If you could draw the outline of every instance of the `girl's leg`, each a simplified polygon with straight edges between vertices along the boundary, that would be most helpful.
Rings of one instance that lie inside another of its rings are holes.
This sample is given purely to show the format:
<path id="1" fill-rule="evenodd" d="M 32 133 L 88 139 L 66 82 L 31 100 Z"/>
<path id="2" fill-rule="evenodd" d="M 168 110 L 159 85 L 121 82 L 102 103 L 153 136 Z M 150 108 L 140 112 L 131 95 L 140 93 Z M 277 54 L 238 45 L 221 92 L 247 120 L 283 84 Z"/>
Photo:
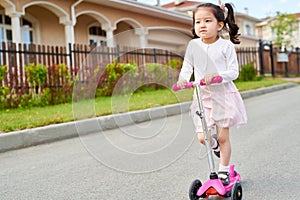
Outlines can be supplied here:
<path id="1" fill-rule="evenodd" d="M 214 154 L 219 158 L 220 158 L 220 148 L 219 144 L 217 140 L 217 136 L 215 134 L 215 138 L 214 136 L 210 137 L 210 145 L 213 150 Z M 201 142 L 199 143 L 205 144 L 204 135 L 202 132 L 198 132 L 197 134 L 198 136 L 198 140 Z"/>
<path id="2" fill-rule="evenodd" d="M 231 153 L 231 145 L 229 135 L 229 128 L 218 128 L 217 126 L 218 143 L 219 141 L 220 149 L 220 164 L 224 166 L 228 166 L 230 161 Z"/>
<path id="3" fill-rule="evenodd" d="M 217 126 L 218 143 L 219 141 L 220 149 L 220 164 L 218 172 L 218 176 L 221 180 L 224 185 L 228 185 L 230 183 L 229 176 L 229 163 L 231 155 L 231 147 L 229 135 L 229 128 L 218 128 Z"/>
<path id="4" fill-rule="evenodd" d="M 205 144 L 204 138 L 204 134 L 201 132 L 199 132 L 197 133 L 198 139 L 199 140 L 201 144 Z M 211 138 L 210 141 L 211 146 L 215 145 L 214 144 L 214 142 Z"/>

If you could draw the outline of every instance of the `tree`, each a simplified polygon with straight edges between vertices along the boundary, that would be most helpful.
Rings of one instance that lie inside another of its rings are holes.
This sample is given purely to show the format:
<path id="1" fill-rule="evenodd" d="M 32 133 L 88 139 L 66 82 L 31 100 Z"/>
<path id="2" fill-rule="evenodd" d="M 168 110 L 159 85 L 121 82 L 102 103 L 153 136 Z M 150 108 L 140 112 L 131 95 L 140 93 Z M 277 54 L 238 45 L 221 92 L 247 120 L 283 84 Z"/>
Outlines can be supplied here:
<path id="1" fill-rule="evenodd" d="M 274 43 L 280 47 L 284 46 L 285 45 L 289 45 L 293 36 L 293 32 L 297 30 L 298 26 L 297 25 L 297 19 L 296 15 L 292 14 L 283 14 L 279 12 L 277 12 L 277 15 L 274 22 L 271 26 L 272 31 L 275 32 L 276 36 Z"/>

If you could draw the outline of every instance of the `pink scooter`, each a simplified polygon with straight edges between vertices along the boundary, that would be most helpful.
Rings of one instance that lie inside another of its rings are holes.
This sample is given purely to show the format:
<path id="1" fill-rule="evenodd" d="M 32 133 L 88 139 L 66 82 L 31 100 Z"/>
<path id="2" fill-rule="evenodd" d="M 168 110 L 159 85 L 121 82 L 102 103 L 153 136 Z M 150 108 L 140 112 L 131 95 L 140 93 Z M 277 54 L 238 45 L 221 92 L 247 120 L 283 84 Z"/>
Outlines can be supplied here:
<path id="1" fill-rule="evenodd" d="M 213 158 L 212 151 L 210 144 L 209 136 L 207 125 L 205 118 L 204 111 L 202 103 L 201 98 L 200 86 L 206 85 L 202 80 L 200 83 L 190 82 L 187 83 L 184 88 L 181 88 L 177 85 L 175 85 L 171 88 L 176 91 L 183 89 L 195 88 L 198 102 L 199 110 L 195 113 L 200 117 L 202 124 L 204 135 L 205 144 L 207 151 L 210 170 L 210 179 L 202 185 L 201 181 L 197 179 L 191 185 L 189 190 L 189 194 L 190 200 L 198 200 L 201 198 L 207 198 L 212 195 L 216 195 L 220 198 L 226 198 L 231 197 L 231 200 L 242 200 L 242 187 L 240 182 L 241 178 L 239 174 L 234 170 L 234 165 L 230 165 L 230 182 L 228 185 L 224 186 L 218 176 L 215 170 L 215 166 Z M 221 76 L 217 76 L 212 79 L 212 83 L 221 83 L 223 79 Z"/>

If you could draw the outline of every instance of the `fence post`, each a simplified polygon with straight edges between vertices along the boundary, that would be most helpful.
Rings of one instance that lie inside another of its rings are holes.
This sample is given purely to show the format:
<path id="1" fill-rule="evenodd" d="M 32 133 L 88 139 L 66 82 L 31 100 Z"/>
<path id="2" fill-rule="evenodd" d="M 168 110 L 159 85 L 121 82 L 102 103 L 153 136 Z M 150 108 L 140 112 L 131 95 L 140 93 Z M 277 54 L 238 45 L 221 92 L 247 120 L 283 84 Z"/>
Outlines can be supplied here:
<path id="1" fill-rule="evenodd" d="M 153 54 L 154 60 L 153 58 L 154 63 L 157 63 L 157 57 L 156 52 L 156 48 L 154 48 L 153 50 Z"/>
<path id="2" fill-rule="evenodd" d="M 296 53 L 297 59 L 296 57 L 297 63 L 297 76 L 299 76 L 300 74 L 300 62 L 299 51 L 299 47 L 296 47 Z"/>
<path id="3" fill-rule="evenodd" d="M 269 45 L 270 49 L 270 53 L 271 65 L 271 71 L 272 77 L 275 77 L 274 60 L 273 47 L 272 42 L 271 40 Z"/>
<path id="4" fill-rule="evenodd" d="M 286 77 L 290 76 L 288 74 L 288 62 L 286 62 L 284 63 L 285 67 L 285 77 Z M 287 49 L 285 45 L 284 47 L 284 53 L 286 53 L 287 55 Z M 288 56 L 289 56 L 290 55 L 288 55 Z"/>
<path id="5" fill-rule="evenodd" d="M 264 60 L 263 56 L 264 46 L 263 42 L 260 38 L 259 41 L 259 51 L 260 65 L 260 72 L 261 76 L 264 76 Z"/>
<path id="6" fill-rule="evenodd" d="M 120 46 L 118 45 L 116 46 L 117 54 L 117 62 L 120 63 Z"/>
<path id="7" fill-rule="evenodd" d="M 75 75 L 75 73 L 73 69 L 74 69 L 73 64 L 73 56 L 72 43 L 68 43 L 68 54 L 67 54 L 69 57 L 69 61 L 70 71 L 72 81 Z"/>
<path id="8" fill-rule="evenodd" d="M 72 68 L 73 65 L 72 52 L 72 44 L 70 43 L 68 43 L 68 48 L 70 49 L 68 49 L 69 63 Z"/>

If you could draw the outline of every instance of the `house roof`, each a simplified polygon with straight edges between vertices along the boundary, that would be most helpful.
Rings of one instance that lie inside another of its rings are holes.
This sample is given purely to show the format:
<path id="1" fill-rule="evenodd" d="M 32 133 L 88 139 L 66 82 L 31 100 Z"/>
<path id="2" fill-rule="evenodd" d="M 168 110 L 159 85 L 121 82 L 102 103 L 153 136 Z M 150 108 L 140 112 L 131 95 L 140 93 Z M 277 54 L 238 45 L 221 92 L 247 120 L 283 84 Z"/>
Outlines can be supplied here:
<path id="1" fill-rule="evenodd" d="M 162 5 L 162 7 L 170 10 L 179 10 L 183 11 L 187 9 L 184 8 L 194 9 L 200 4 L 204 3 L 205 2 L 195 1 L 183 0 L 181 3 L 177 4 L 174 2 L 169 3 L 164 5 Z M 242 18 L 250 20 L 256 22 L 261 22 L 261 20 L 257 18 L 250 16 L 250 15 L 239 12 L 235 12 L 235 15 L 239 16 L 237 17 L 242 17 Z"/>
<path id="2" fill-rule="evenodd" d="M 237 17 L 247 19 L 253 21 L 257 23 L 261 22 L 262 20 L 251 16 L 247 14 L 239 12 L 235 12 L 235 14 Z"/>
<path id="3" fill-rule="evenodd" d="M 259 26 L 265 26 L 266 25 L 275 18 L 277 17 L 275 16 L 271 17 L 267 17 L 261 20 L 262 21 L 255 26 L 261 27 Z M 300 19 L 300 13 L 290 13 L 291 15 L 295 15 L 298 20 Z"/>
<path id="4" fill-rule="evenodd" d="M 195 1 L 183 0 L 185 1 L 180 2 L 182 3 L 177 4 L 174 2 L 173 2 L 166 4 L 162 5 L 162 7 L 167 9 L 174 8 L 182 8 L 189 7 L 201 4 L 203 2 Z"/>
<path id="5" fill-rule="evenodd" d="M 91 2 L 97 4 L 113 7 L 119 9 L 125 10 L 145 15 L 153 16 L 161 18 L 180 22 L 190 24 L 191 20 L 191 19 L 188 15 L 184 13 L 180 13 L 160 7 L 151 5 L 144 3 L 139 2 L 132 0 L 100 0 L 102 1 L 96 0 L 84 0 L 87 2 Z"/>
<path id="6" fill-rule="evenodd" d="M 300 16 L 300 13 L 295 13 L 296 16 L 299 20 Z"/>

